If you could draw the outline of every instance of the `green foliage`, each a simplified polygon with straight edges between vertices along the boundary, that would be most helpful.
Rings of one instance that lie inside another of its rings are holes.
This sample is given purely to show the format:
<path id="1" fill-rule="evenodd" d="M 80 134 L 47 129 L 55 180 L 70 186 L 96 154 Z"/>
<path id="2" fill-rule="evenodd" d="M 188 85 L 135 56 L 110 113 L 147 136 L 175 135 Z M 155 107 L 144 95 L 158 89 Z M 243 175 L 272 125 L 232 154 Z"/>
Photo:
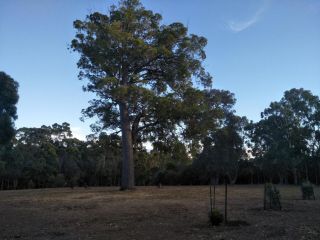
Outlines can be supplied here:
<path id="1" fill-rule="evenodd" d="M 136 141 L 143 140 L 151 130 L 155 131 L 158 126 L 166 130 L 179 119 L 178 110 L 180 99 L 179 94 L 192 86 L 192 77 L 197 77 L 204 85 L 210 85 L 211 77 L 204 70 L 201 63 L 205 56 L 203 48 L 206 44 L 206 39 L 195 35 L 188 35 L 187 30 L 181 23 L 174 23 L 167 26 L 160 24 L 162 17 L 144 8 L 139 1 L 122 1 L 118 7 L 114 6 L 108 15 L 97 13 L 90 14 L 85 21 L 76 20 L 73 25 L 77 30 L 76 38 L 72 42 L 71 46 L 73 50 L 82 54 L 77 66 L 81 69 L 80 78 L 90 80 L 84 90 L 95 92 L 100 98 L 91 102 L 91 106 L 83 112 L 88 117 L 96 115 L 101 119 L 101 128 L 113 129 L 120 128 L 120 112 L 116 106 L 123 101 L 127 102 L 130 115 L 134 137 Z M 172 118 L 172 122 L 166 120 Z"/>
<path id="2" fill-rule="evenodd" d="M 0 182 L 10 182 L 4 186 L 2 183 L 2 188 L 8 189 L 12 188 L 15 182 L 18 182 L 18 188 L 27 188 L 31 180 L 34 187 L 38 188 L 45 187 L 62 187 L 66 185 L 70 186 L 105 185 L 117 185 L 119 181 L 119 170 L 120 154 L 119 137 L 113 136 L 102 135 L 98 138 L 92 139 L 86 142 L 71 138 L 70 124 L 64 123 L 62 125 L 54 124 L 51 126 L 43 126 L 39 128 L 24 128 L 18 129 L 14 145 L 1 148 L 0 157 Z"/>
<path id="3" fill-rule="evenodd" d="M 241 158 L 246 158 L 246 153 L 244 147 L 244 142 L 243 138 L 244 132 L 247 122 L 246 118 L 243 118 L 233 115 L 230 111 L 225 117 L 223 125 L 219 128 L 211 132 L 209 136 L 204 140 L 203 145 L 203 150 L 195 160 L 194 164 L 205 171 L 206 171 L 208 176 L 220 175 L 222 176 L 227 175 L 231 183 L 235 183 L 238 175 L 238 164 Z"/>
<path id="4" fill-rule="evenodd" d="M 221 213 L 220 212 L 218 209 L 214 208 L 211 211 L 210 209 L 209 216 L 209 220 L 212 225 L 212 226 L 216 226 L 220 225 L 223 221 L 224 217 L 223 219 L 223 214 Z"/>
<path id="5" fill-rule="evenodd" d="M 199 184 L 199 176 L 200 172 L 191 165 L 187 165 L 189 166 L 185 166 L 180 173 L 180 184 L 185 185 L 192 185 Z"/>
<path id="6" fill-rule="evenodd" d="M 10 77 L 10 76 L 3 72 L 0 72 L 0 145 L 6 144 L 11 140 L 15 133 L 14 126 L 14 122 L 17 118 L 17 110 L 15 105 L 17 104 L 19 98 L 18 94 L 18 90 L 19 84 Z"/>
<path id="7" fill-rule="evenodd" d="M 249 127 L 250 136 L 252 145 L 251 146 L 253 154 L 258 161 L 260 166 L 267 176 L 271 177 L 276 173 L 279 177 L 281 183 L 283 177 L 287 176 L 288 172 L 292 172 L 295 176 L 295 182 L 297 185 L 297 170 L 299 168 L 305 172 L 305 178 L 308 178 L 308 164 L 311 159 L 317 158 L 316 154 L 319 149 L 319 139 L 316 137 L 319 131 L 320 123 L 319 119 L 320 103 L 319 97 L 314 95 L 309 91 L 302 89 L 292 89 L 285 92 L 283 98 L 278 102 L 272 102 L 268 108 L 261 114 L 262 118 L 258 123 L 252 123 Z"/>
<path id="8" fill-rule="evenodd" d="M 49 186 L 54 187 L 64 187 L 66 184 L 65 178 L 63 174 L 59 173 L 61 174 L 57 174 L 56 176 L 51 176 L 49 179 Z"/>
<path id="9" fill-rule="evenodd" d="M 153 184 L 158 185 L 162 185 L 164 182 L 166 172 L 164 171 L 158 170 L 160 171 L 158 171 L 154 174 L 153 183 Z"/>
<path id="10" fill-rule="evenodd" d="M 164 185 L 197 184 L 208 184 L 209 179 L 213 177 L 219 182 L 228 176 L 230 182 L 236 181 L 240 183 L 263 183 L 266 178 L 283 181 L 286 176 L 290 182 L 294 182 L 294 174 L 303 178 L 308 178 L 314 182 L 320 178 L 319 173 L 320 159 L 319 154 L 320 132 L 320 109 L 318 103 L 319 99 L 308 91 L 295 89 L 286 92 L 284 97 L 280 102 L 271 104 L 264 114 L 264 118 L 256 124 L 250 123 L 248 128 L 246 119 L 236 116 L 233 111 L 234 97 L 230 92 L 215 90 L 203 91 L 189 90 L 183 93 L 185 97 L 180 106 L 182 112 L 190 110 L 189 116 L 194 112 L 194 117 L 187 117 L 180 128 L 172 128 L 176 132 L 170 135 L 167 131 L 162 131 L 161 136 L 152 132 L 148 132 L 148 139 L 152 139 L 153 150 L 148 152 L 140 140 L 135 143 L 133 153 L 136 173 L 135 180 L 138 185 L 160 184 Z M 77 186 L 119 186 L 120 181 L 122 141 L 118 134 L 104 134 L 88 136 L 88 141 L 81 141 L 72 137 L 69 123 L 63 123 L 37 128 L 21 128 L 16 131 L 16 138 L 5 145 L 0 145 L 0 183 L 1 189 L 27 188 L 31 185 L 36 188 L 48 187 Z M 265 195 L 274 209 L 280 206 L 280 193 L 271 186 L 272 190 Z M 254 158 L 248 161 L 246 154 L 248 150 L 244 147 L 247 142 Z M 169 111 L 171 102 L 166 99 L 162 99 L 165 107 L 163 111 Z M 205 116 L 208 112 L 212 113 L 212 122 Z M 310 188 L 306 187 L 307 191 L 311 192 Z M 188 104 L 190 108 L 183 106 Z"/>
<path id="11" fill-rule="evenodd" d="M 167 25 L 161 25 L 161 15 L 145 9 L 138 0 L 126 0 L 111 8 L 109 14 L 105 15 L 97 12 L 89 15 L 84 21 L 76 20 L 73 27 L 78 31 L 70 47 L 81 55 L 78 64 L 80 70 L 79 78 L 88 80 L 83 90 L 93 92 L 98 97 L 91 101 L 89 107 L 82 111 L 85 117 L 97 116 L 99 120 L 98 124 L 92 127 L 96 131 L 121 131 L 123 144 L 122 178 L 122 188 L 128 188 L 133 187 L 134 166 L 133 153 L 133 147 L 149 140 L 154 142 L 163 140 L 177 133 L 177 127 L 190 116 L 191 110 L 187 111 L 187 106 L 184 102 L 185 95 L 194 89 L 194 80 L 204 87 L 211 87 L 211 77 L 205 70 L 202 63 L 206 57 L 204 50 L 207 42 L 205 38 L 192 34 L 188 34 L 187 28 L 182 23 L 174 23 Z"/>

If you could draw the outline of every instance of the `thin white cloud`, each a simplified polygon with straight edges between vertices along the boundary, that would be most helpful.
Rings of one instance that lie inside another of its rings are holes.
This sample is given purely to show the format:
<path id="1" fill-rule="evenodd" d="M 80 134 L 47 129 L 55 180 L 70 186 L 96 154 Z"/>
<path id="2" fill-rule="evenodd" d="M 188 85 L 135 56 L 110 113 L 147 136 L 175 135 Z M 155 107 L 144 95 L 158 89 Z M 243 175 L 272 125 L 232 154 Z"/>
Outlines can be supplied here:
<path id="1" fill-rule="evenodd" d="M 259 21 L 262 15 L 265 11 L 267 7 L 266 0 L 263 5 L 257 10 L 251 18 L 245 21 L 233 21 L 233 20 L 228 22 L 228 26 L 230 30 L 237 33 L 238 32 L 240 32 L 252 26 Z"/>

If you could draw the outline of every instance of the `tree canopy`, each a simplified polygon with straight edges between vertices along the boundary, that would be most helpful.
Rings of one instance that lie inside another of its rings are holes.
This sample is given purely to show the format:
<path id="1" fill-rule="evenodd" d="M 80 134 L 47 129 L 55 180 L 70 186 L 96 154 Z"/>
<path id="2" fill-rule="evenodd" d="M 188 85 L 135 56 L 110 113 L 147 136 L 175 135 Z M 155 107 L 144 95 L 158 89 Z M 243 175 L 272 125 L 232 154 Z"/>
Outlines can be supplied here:
<path id="1" fill-rule="evenodd" d="M 205 70 L 202 63 L 206 56 L 204 50 L 207 42 L 205 38 L 192 34 L 188 34 L 187 28 L 182 23 L 174 23 L 167 25 L 161 24 L 161 15 L 145 9 L 138 0 L 122 0 L 118 6 L 111 6 L 109 14 L 94 13 L 89 15 L 84 21 L 77 20 L 73 23 L 77 33 L 71 45 L 72 49 L 80 53 L 80 59 L 77 66 L 81 69 L 79 78 L 89 80 L 83 90 L 94 92 L 98 98 L 91 101 L 91 105 L 83 112 L 87 117 L 98 116 L 100 124 L 95 126 L 97 130 L 121 130 L 122 134 L 123 159 L 122 164 L 122 188 L 126 189 L 134 187 L 133 147 L 138 141 L 142 141 L 152 137 L 153 139 L 167 136 L 183 118 L 182 109 L 184 93 L 193 87 L 195 81 L 205 87 L 211 86 L 211 77 Z"/>
<path id="2" fill-rule="evenodd" d="M 251 125 L 251 140 L 253 143 L 253 155 L 260 160 L 261 166 L 265 169 L 269 176 L 276 172 L 279 176 L 281 181 L 285 181 L 284 176 L 288 176 L 288 172 L 292 172 L 297 184 L 297 168 L 304 168 L 304 178 L 308 180 L 308 166 L 307 162 L 314 157 L 319 148 L 319 121 L 320 102 L 319 97 L 314 95 L 310 91 L 302 89 L 292 89 L 284 93 L 284 97 L 278 102 L 272 102 L 269 107 L 264 110 L 261 115 L 262 119 L 256 123 Z"/>
<path id="3" fill-rule="evenodd" d="M 17 110 L 16 105 L 19 99 L 18 90 L 19 84 L 15 81 L 10 76 L 3 72 L 0 72 L 0 145 L 8 143 L 14 135 L 15 132 L 14 127 L 14 122 L 17 118 Z"/>

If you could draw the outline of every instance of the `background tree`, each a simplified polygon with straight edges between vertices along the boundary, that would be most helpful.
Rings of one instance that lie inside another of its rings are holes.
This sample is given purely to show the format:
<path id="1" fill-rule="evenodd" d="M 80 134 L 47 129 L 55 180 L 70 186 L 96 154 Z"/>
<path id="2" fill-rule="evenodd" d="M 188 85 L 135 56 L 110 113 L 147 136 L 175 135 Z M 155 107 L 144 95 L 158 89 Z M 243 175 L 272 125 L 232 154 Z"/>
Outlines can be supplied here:
<path id="1" fill-rule="evenodd" d="M 313 155 L 318 147 L 316 137 L 319 126 L 319 120 L 317 116 L 320 106 L 319 98 L 309 91 L 302 89 L 292 89 L 285 92 L 283 98 L 278 102 L 272 102 L 268 108 L 261 114 L 262 118 L 258 123 L 251 125 L 251 136 L 253 144 L 253 155 L 260 160 L 264 170 L 271 180 L 273 173 L 277 173 L 281 183 L 288 182 L 288 173 L 292 172 L 296 185 L 298 181 L 298 173 L 302 174 L 303 178 L 309 179 L 309 166 Z"/>
<path id="2" fill-rule="evenodd" d="M 73 25 L 77 30 L 77 34 L 71 45 L 72 49 L 80 53 L 80 59 L 77 66 L 81 69 L 79 78 L 90 80 L 84 89 L 95 93 L 98 97 L 91 101 L 91 106 L 84 111 L 85 115 L 89 117 L 96 115 L 100 121 L 100 125 L 96 130 L 122 130 L 122 145 L 123 151 L 121 189 L 129 189 L 134 187 L 134 175 L 133 146 L 138 141 L 144 141 L 150 138 L 165 137 L 170 130 L 174 130 L 177 123 L 181 122 L 182 117 L 179 113 L 183 93 L 193 86 L 193 80 L 198 78 L 198 83 L 208 87 L 211 83 L 211 78 L 202 66 L 202 62 L 205 58 L 204 48 L 207 42 L 205 38 L 194 35 L 188 35 L 187 28 L 180 23 L 174 23 L 167 25 L 160 25 L 161 16 L 145 9 L 138 0 L 122 0 L 118 6 L 112 6 L 108 15 L 97 13 L 90 14 L 85 21 L 76 20 Z"/>
<path id="3" fill-rule="evenodd" d="M 196 160 L 195 159 L 195 164 L 200 165 L 204 170 L 205 168 L 209 178 L 216 178 L 216 182 L 218 182 L 219 177 L 228 177 L 230 183 L 233 184 L 236 182 L 238 175 L 239 167 L 239 163 L 241 159 L 246 158 L 246 152 L 244 142 L 244 130 L 246 126 L 247 122 L 247 118 L 237 116 L 230 112 L 226 117 L 222 127 L 212 132 L 206 139 L 203 144 L 203 150 Z"/>
<path id="4" fill-rule="evenodd" d="M 182 131 L 184 140 L 187 145 L 191 155 L 194 159 L 199 154 L 202 149 L 203 144 L 207 141 L 208 136 L 213 133 L 224 125 L 227 115 L 234 113 L 233 107 L 236 101 L 234 94 L 228 91 L 215 89 L 202 90 L 194 89 L 189 89 L 184 94 L 184 100 L 183 104 L 184 108 L 184 116 L 186 116 L 184 123 L 185 128 Z"/>
<path id="5" fill-rule="evenodd" d="M 17 118 L 17 110 L 16 105 L 19 99 L 18 92 L 18 88 L 19 86 L 17 82 L 13 80 L 10 76 L 3 72 L 0 72 L 0 145 L 6 144 L 11 140 L 15 133 L 14 126 L 14 122 Z"/>

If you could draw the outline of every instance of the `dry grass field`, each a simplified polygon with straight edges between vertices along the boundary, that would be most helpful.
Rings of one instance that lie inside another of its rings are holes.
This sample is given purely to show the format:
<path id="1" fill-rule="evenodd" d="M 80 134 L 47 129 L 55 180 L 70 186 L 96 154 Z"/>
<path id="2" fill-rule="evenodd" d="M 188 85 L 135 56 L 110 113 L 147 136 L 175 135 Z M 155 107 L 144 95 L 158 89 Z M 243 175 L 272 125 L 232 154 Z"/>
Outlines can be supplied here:
<path id="1" fill-rule="evenodd" d="M 283 211 L 262 210 L 263 204 L 263 185 L 247 186 L 229 186 L 229 217 L 231 224 L 227 226 L 211 227 L 208 223 L 209 200 L 208 196 L 209 190 L 207 186 L 190 186 L 164 187 L 160 189 L 156 187 L 139 187 L 134 191 L 121 192 L 116 188 L 102 188 L 48 189 L 5 191 L 0 192 L 0 233 L 1 239 L 98 239 L 104 240 L 143 239 L 179 239 L 183 240 L 196 239 L 320 239 L 320 200 L 311 201 L 301 200 L 301 195 L 299 187 L 289 186 L 279 186 L 282 197 Z M 217 202 L 219 208 L 223 211 L 223 187 L 219 186 L 217 190 L 218 197 Z M 320 199 L 320 189 L 316 187 L 316 198 Z M 232 224 L 239 220 L 241 224 Z"/>

